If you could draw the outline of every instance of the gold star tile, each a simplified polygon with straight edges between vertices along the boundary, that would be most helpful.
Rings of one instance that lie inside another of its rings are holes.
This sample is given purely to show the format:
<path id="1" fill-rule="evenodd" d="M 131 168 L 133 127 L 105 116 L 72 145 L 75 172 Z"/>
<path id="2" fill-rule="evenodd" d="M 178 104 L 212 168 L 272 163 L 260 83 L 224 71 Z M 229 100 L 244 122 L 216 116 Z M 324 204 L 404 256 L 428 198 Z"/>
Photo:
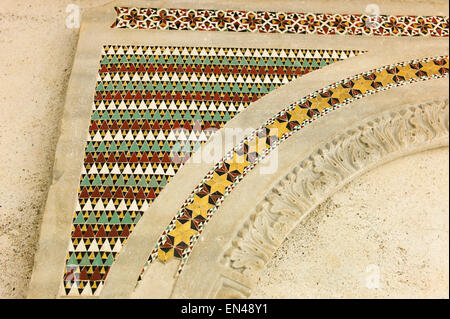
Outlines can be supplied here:
<path id="1" fill-rule="evenodd" d="M 233 183 L 228 180 L 227 179 L 227 174 L 219 175 L 216 173 L 214 173 L 213 178 L 207 182 L 205 183 L 211 187 L 210 193 L 212 194 L 218 191 L 222 194 L 226 193 L 225 192 L 226 187 L 227 187 Z"/>
<path id="2" fill-rule="evenodd" d="M 194 194 L 194 198 L 193 202 L 186 207 L 188 209 L 192 211 L 192 218 L 194 218 L 198 216 L 199 215 L 203 216 L 205 219 L 207 216 L 207 212 L 210 208 L 214 206 L 208 202 L 209 198 L 208 194 L 200 198 L 197 194 Z"/>
<path id="3" fill-rule="evenodd" d="M 188 246 L 190 243 L 190 239 L 193 235 L 197 233 L 197 231 L 191 228 L 191 223 L 192 222 L 188 221 L 183 224 L 178 221 L 176 221 L 176 225 L 174 229 L 170 232 L 168 234 L 173 237 L 174 237 L 174 246 L 178 245 L 181 242 L 185 242 Z"/>
<path id="4" fill-rule="evenodd" d="M 246 167 L 250 165 L 250 163 L 246 160 L 244 155 L 238 155 L 237 153 L 233 153 L 233 158 L 226 161 L 224 162 L 227 164 L 229 164 L 229 171 L 231 172 L 236 170 L 242 173 Z"/>

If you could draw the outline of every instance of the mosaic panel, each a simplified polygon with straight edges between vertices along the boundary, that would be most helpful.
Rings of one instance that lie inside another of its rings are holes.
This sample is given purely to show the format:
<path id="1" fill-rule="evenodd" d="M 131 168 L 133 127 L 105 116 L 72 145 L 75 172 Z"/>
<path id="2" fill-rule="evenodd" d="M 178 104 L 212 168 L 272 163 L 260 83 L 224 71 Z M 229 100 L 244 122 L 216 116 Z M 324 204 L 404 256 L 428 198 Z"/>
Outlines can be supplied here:
<path id="1" fill-rule="evenodd" d="M 449 31 L 449 18 L 445 16 L 380 15 L 375 16 L 359 14 L 323 14 L 284 12 L 225 10 L 203 9 L 177 9 L 155 8 L 116 7 L 117 17 L 111 28 L 142 29 L 170 30 L 213 31 L 303 34 L 336 35 L 396 36 L 419 36 L 448 37 Z"/>
<path id="2" fill-rule="evenodd" d="M 163 189 L 191 154 L 217 130 L 252 103 L 271 91 L 307 73 L 343 59 L 357 55 L 360 51 L 330 50 L 273 49 L 236 48 L 136 46 L 122 46 L 108 45 L 103 48 L 98 75 L 91 118 L 72 229 L 64 274 L 64 292 L 69 295 L 98 295 L 110 268 L 129 236 L 147 208 Z"/>
<path id="3" fill-rule="evenodd" d="M 142 279 L 151 262 L 158 260 L 164 262 L 177 257 L 181 262 L 178 273 L 180 273 L 202 231 L 226 197 L 253 167 L 264 158 L 282 142 L 312 121 L 352 102 L 372 94 L 410 83 L 432 79 L 448 77 L 449 71 L 449 61 L 447 56 L 441 57 L 429 58 L 391 65 L 366 72 L 330 85 L 303 98 L 278 113 L 241 142 L 220 161 L 214 167 L 194 190 L 161 236 L 142 271 L 138 281 Z"/>

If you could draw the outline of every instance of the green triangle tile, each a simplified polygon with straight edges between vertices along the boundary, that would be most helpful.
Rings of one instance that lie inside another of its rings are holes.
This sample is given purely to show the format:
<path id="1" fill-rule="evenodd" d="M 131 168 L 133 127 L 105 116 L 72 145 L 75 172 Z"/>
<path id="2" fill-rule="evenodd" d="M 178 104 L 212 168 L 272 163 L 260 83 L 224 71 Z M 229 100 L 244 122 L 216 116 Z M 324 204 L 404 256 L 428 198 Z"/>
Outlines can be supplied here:
<path id="1" fill-rule="evenodd" d="M 213 89 L 214 92 L 222 92 L 222 89 L 220 83 L 216 83 L 216 84 Z"/>
<path id="2" fill-rule="evenodd" d="M 78 265 L 78 260 L 76 258 L 76 253 L 72 253 L 70 256 L 70 257 L 67 262 L 68 267 L 69 266 L 73 266 Z"/>
<path id="3" fill-rule="evenodd" d="M 155 176 L 153 175 L 149 183 L 148 184 L 149 187 L 155 188 L 159 186 L 159 185 L 158 181 L 157 181 Z"/>
<path id="4" fill-rule="evenodd" d="M 152 86 L 152 82 L 148 82 L 146 87 L 145 88 L 146 91 L 153 91 L 154 89 L 153 84 Z"/>
<path id="5" fill-rule="evenodd" d="M 122 175 L 119 175 L 119 177 L 116 182 L 115 185 L 116 186 L 125 186 L 125 181 Z"/>
<path id="6" fill-rule="evenodd" d="M 239 65 L 239 62 L 236 58 L 235 56 L 231 61 L 231 63 L 229 64 L 234 65 Z"/>
<path id="7" fill-rule="evenodd" d="M 259 87 L 258 89 L 257 84 L 254 84 L 251 89 L 251 93 L 259 93 Z"/>
<path id="8" fill-rule="evenodd" d="M 213 120 L 211 116 L 210 112 L 205 112 L 205 114 L 203 118 L 203 121 L 211 121 Z"/>
<path id="9" fill-rule="evenodd" d="M 145 177 L 142 177 L 137 184 L 137 186 L 142 187 L 147 187 L 147 183 Z"/>
<path id="10" fill-rule="evenodd" d="M 105 224 L 109 223 L 108 216 L 107 218 L 107 213 L 105 212 L 104 211 L 99 219 L 98 218 L 98 223 L 101 224 Z"/>
<path id="11" fill-rule="evenodd" d="M 194 91 L 199 91 L 199 92 L 203 91 L 203 88 L 200 82 L 197 82 L 194 89 L 196 90 Z"/>
<path id="12" fill-rule="evenodd" d="M 173 91 L 174 89 L 173 84 L 172 86 L 172 82 L 166 82 L 164 90 L 167 91 Z"/>
<path id="13" fill-rule="evenodd" d="M 181 83 L 182 82 L 178 82 L 174 89 L 174 91 L 179 92 L 183 91 L 184 89 Z"/>
<path id="14" fill-rule="evenodd" d="M 99 82 L 96 88 L 96 91 L 100 92 L 105 90 L 105 89 L 102 82 Z"/>
<path id="15" fill-rule="evenodd" d="M 144 90 L 144 86 L 143 86 L 142 82 L 138 82 L 137 86 L 136 86 L 135 90 L 142 91 Z"/>
<path id="16" fill-rule="evenodd" d="M 117 151 L 117 147 L 115 142 L 112 142 L 108 149 L 109 152 L 112 152 Z"/>
<path id="17" fill-rule="evenodd" d="M 134 89 L 133 83 L 131 82 L 129 82 L 126 87 L 125 90 L 133 91 Z"/>
<path id="18" fill-rule="evenodd" d="M 182 148 L 180 143 L 177 141 L 172 147 L 171 151 L 174 152 L 179 152 L 181 149 Z"/>
<path id="19" fill-rule="evenodd" d="M 90 184 L 93 186 L 101 186 L 102 184 L 102 183 L 101 179 L 99 175 L 97 175 L 93 182 Z"/>
<path id="20" fill-rule="evenodd" d="M 96 257 L 95 258 L 92 263 L 92 266 L 102 266 L 103 264 L 102 258 L 101 257 L 101 253 L 97 253 Z"/>
<path id="21" fill-rule="evenodd" d="M 130 113 L 129 113 L 127 109 L 122 116 L 123 121 L 124 120 L 128 120 L 131 119 Z"/>
<path id="22" fill-rule="evenodd" d="M 109 112 L 105 111 L 104 110 L 103 114 L 102 114 L 100 119 L 103 120 L 108 120 L 110 119 Z"/>
<path id="23" fill-rule="evenodd" d="M 219 112 L 215 112 L 213 119 L 213 121 L 222 121 L 222 117 L 221 117 Z"/>
<path id="24" fill-rule="evenodd" d="M 90 186 L 90 181 L 88 175 L 86 175 L 81 182 L 81 184 L 79 185 L 84 186 Z"/>
<path id="25" fill-rule="evenodd" d="M 162 118 L 160 113 L 157 109 L 152 118 L 152 119 L 157 120 L 161 120 Z"/>
<path id="26" fill-rule="evenodd" d="M 187 82 L 185 87 L 184 90 L 186 92 L 193 92 L 194 90 L 194 89 L 191 84 L 190 82 Z"/>
<path id="27" fill-rule="evenodd" d="M 194 146 L 193 149 L 194 152 L 198 150 L 201 146 L 201 142 L 197 141 Z"/>
<path id="28" fill-rule="evenodd" d="M 244 85 L 241 90 L 242 93 L 250 93 L 250 91 L 247 85 Z"/>
<path id="29" fill-rule="evenodd" d="M 140 149 L 141 152 L 149 152 L 150 150 L 150 148 L 147 142 L 148 141 L 144 141 L 144 142 Z"/>
<path id="30" fill-rule="evenodd" d="M 171 150 L 171 148 L 168 142 L 166 140 L 165 143 L 164 142 L 162 149 L 161 147 L 161 151 L 168 152 L 172 151 Z"/>
<path id="31" fill-rule="evenodd" d="M 149 113 L 149 109 L 148 111 L 147 109 L 143 116 L 143 119 L 152 119 L 152 116 L 150 112 Z"/>
<path id="32" fill-rule="evenodd" d="M 315 59 L 313 59 L 311 65 L 311 67 L 318 68 L 319 66 L 319 65 Z"/>
<path id="33" fill-rule="evenodd" d="M 80 266 L 89 266 L 91 265 L 90 261 L 88 257 L 88 253 L 85 253 L 82 259 L 79 263 Z"/>
<path id="34" fill-rule="evenodd" d="M 103 65 L 104 64 L 109 64 L 109 60 L 107 56 L 105 55 L 103 59 L 102 59 L 100 63 Z"/>
<path id="35" fill-rule="evenodd" d="M 120 63 L 126 63 L 124 64 L 128 63 L 128 61 L 125 55 L 123 55 L 120 61 Z"/>
<path id="36" fill-rule="evenodd" d="M 114 186 L 114 184 L 111 176 L 109 174 L 108 177 L 106 179 L 103 183 L 104 186 Z"/>
<path id="37" fill-rule="evenodd" d="M 193 119 L 196 120 L 200 120 L 200 122 L 203 118 L 200 113 L 200 111 L 197 111 L 194 116 Z"/>
<path id="38" fill-rule="evenodd" d="M 232 91 L 234 93 L 240 93 L 241 91 L 237 83 L 236 82 L 233 86 Z"/>
<path id="39" fill-rule="evenodd" d="M 130 212 L 127 212 L 122 220 L 122 222 L 120 223 L 125 224 L 133 224 L 133 221 L 129 213 Z"/>
<path id="40" fill-rule="evenodd" d="M 146 57 L 142 55 L 140 58 L 139 63 L 142 64 L 146 64 L 147 62 L 145 58 Z"/>
<path id="41" fill-rule="evenodd" d="M 182 120 L 182 116 L 180 112 L 177 110 L 172 117 L 173 120 Z"/>
<path id="42" fill-rule="evenodd" d="M 92 142 L 89 142 L 89 143 L 86 148 L 86 152 L 95 152 L 95 147 L 94 147 Z"/>
<path id="43" fill-rule="evenodd" d="M 111 119 L 116 120 L 120 120 L 121 118 L 119 110 L 116 110 L 111 118 Z"/>
<path id="44" fill-rule="evenodd" d="M 116 56 L 113 56 L 113 57 L 109 63 L 112 64 L 118 64 L 119 62 L 119 61 Z"/>
<path id="45" fill-rule="evenodd" d="M 118 91 L 124 91 L 125 89 L 122 82 L 118 82 L 118 84 L 117 84 L 115 89 Z"/>
<path id="46" fill-rule="evenodd" d="M 217 56 L 215 56 L 212 62 L 212 64 L 216 65 L 220 65 L 221 63 Z"/>
<path id="47" fill-rule="evenodd" d="M 206 56 L 203 62 L 204 65 L 210 65 L 211 63 L 211 62 L 208 56 Z"/>
<path id="48" fill-rule="evenodd" d="M 164 175 L 159 184 L 160 187 L 165 187 L 167 185 L 167 181 L 165 176 Z"/>
<path id="49" fill-rule="evenodd" d="M 202 64 L 202 62 L 199 56 L 197 56 L 193 64 L 197 65 Z"/>
<path id="50" fill-rule="evenodd" d="M 127 142 L 126 141 L 122 141 L 122 142 L 119 148 L 119 151 L 124 152 L 128 151 L 128 150 Z"/>
<path id="51" fill-rule="evenodd" d="M 83 212 L 80 212 L 77 216 L 73 223 L 76 224 L 84 224 L 85 222 L 85 220 L 83 216 Z"/>
<path id="52" fill-rule="evenodd" d="M 95 213 L 93 212 L 91 212 L 86 222 L 86 224 L 96 224 L 97 222 L 97 218 L 96 220 Z"/>
<path id="53" fill-rule="evenodd" d="M 112 253 L 110 254 L 109 255 L 107 259 L 104 263 L 105 266 L 111 266 L 113 264 L 114 260 L 113 254 Z"/>
<path id="54" fill-rule="evenodd" d="M 136 142 L 137 141 L 134 141 L 130 148 L 130 151 L 133 152 L 139 152 L 140 149 Z"/>
<path id="55" fill-rule="evenodd" d="M 118 216 L 117 212 L 114 212 L 113 217 L 112 215 L 110 222 L 109 220 L 109 224 L 120 224 L 120 220 Z"/>
<path id="56" fill-rule="evenodd" d="M 132 119 L 138 120 L 136 119 L 141 119 L 141 116 L 139 111 L 135 111 L 132 117 Z"/>
<path id="57" fill-rule="evenodd" d="M 180 65 L 184 64 L 184 62 L 181 56 L 178 56 L 177 61 L 176 59 L 176 64 Z"/>
<path id="58" fill-rule="evenodd" d="M 92 115 L 91 120 L 97 121 L 95 120 L 100 120 L 100 115 L 99 117 L 98 111 L 94 111 Z"/>
<path id="59" fill-rule="evenodd" d="M 131 186 L 129 187 L 136 186 L 136 182 L 134 176 L 135 175 L 130 175 L 130 176 L 127 182 L 126 181 L 126 186 Z"/>
<path id="60" fill-rule="evenodd" d="M 227 112 L 225 112 L 223 119 L 223 121 L 227 122 L 227 121 L 231 120 L 231 117 L 229 113 Z"/>
<path id="61" fill-rule="evenodd" d="M 163 117 L 162 116 L 162 120 L 171 120 L 172 118 L 172 117 L 170 113 L 171 112 L 166 111 Z"/>
<path id="62" fill-rule="evenodd" d="M 269 91 L 265 85 L 262 85 L 260 89 L 259 89 L 261 94 L 262 93 L 265 94 L 263 93 L 268 93 Z"/>
<path id="63" fill-rule="evenodd" d="M 166 61 L 164 57 L 164 56 L 161 55 L 157 61 L 158 64 L 165 64 L 165 60 Z"/>
<path id="64" fill-rule="evenodd" d="M 159 145 L 158 143 L 154 143 L 151 149 L 152 152 L 156 152 L 160 151 Z"/>
<path id="65" fill-rule="evenodd" d="M 226 83 L 223 88 L 224 89 L 222 89 L 224 93 L 231 93 L 231 91 L 230 87 L 228 83 Z"/>
<path id="66" fill-rule="evenodd" d="M 137 213 L 137 214 L 134 220 L 134 224 L 137 224 L 139 221 L 142 215 L 140 214 L 142 213 Z"/>
<path id="67" fill-rule="evenodd" d="M 105 145 L 103 141 L 102 141 L 98 147 L 97 150 L 97 152 L 106 152 L 107 150 Z"/>

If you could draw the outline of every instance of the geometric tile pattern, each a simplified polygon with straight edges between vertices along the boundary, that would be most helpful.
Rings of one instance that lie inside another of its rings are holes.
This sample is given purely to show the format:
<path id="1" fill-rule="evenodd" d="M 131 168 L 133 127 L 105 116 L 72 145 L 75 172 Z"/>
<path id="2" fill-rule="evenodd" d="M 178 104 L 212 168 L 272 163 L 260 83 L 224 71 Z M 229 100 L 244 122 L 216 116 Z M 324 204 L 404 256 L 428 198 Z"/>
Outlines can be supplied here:
<path id="1" fill-rule="evenodd" d="M 69 295 L 95 295 L 99 293 L 110 268 L 127 239 L 147 208 L 190 156 L 217 129 L 264 95 L 304 74 L 343 59 L 357 55 L 358 51 L 332 50 L 270 49 L 194 47 L 129 46 L 108 45 L 103 48 L 97 82 L 77 200 L 63 281 L 65 293 Z"/>
<path id="2" fill-rule="evenodd" d="M 141 280 L 145 271 L 152 261 L 159 259 L 164 262 L 175 257 L 181 259 L 181 265 L 177 273 L 181 272 L 182 268 L 206 224 L 212 217 L 225 198 L 251 169 L 281 143 L 303 127 L 318 118 L 334 110 L 366 96 L 392 88 L 410 83 L 449 76 L 449 60 L 446 56 L 418 60 L 386 66 L 337 82 L 311 94 L 294 103 L 274 116 L 258 129 L 248 136 L 223 158 L 204 178 L 191 194 L 160 238 L 150 256 L 139 278 Z"/>
<path id="3" fill-rule="evenodd" d="M 172 30 L 213 31 L 272 33 L 310 34 L 329 35 L 356 35 L 379 36 L 418 36 L 449 37 L 449 18 L 445 16 L 429 16 L 383 15 L 374 16 L 357 14 L 321 14 L 286 12 L 252 11 L 232 10 L 196 9 L 137 8 L 133 7 L 116 7 L 117 18 L 111 28 L 140 29 Z"/>

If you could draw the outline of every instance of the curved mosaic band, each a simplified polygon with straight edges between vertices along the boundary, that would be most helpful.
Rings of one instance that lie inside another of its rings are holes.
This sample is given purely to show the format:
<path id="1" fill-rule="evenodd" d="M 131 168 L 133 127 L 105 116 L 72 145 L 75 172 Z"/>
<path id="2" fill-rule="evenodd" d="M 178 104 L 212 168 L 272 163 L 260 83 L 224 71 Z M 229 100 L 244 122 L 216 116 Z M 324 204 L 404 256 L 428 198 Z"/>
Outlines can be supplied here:
<path id="1" fill-rule="evenodd" d="M 356 14 L 327 14 L 257 11 L 198 9 L 146 8 L 126 7 L 116 7 L 117 17 L 111 28 L 140 29 L 169 30 L 214 31 L 303 34 L 334 35 L 398 36 L 418 36 L 449 37 L 449 17 L 443 16 L 378 15 L 376 16 Z"/>
<path id="2" fill-rule="evenodd" d="M 444 56 L 411 61 L 386 66 L 351 77 L 330 85 L 303 98 L 278 113 L 241 142 L 219 162 L 212 169 L 190 195 L 158 241 L 139 277 L 138 282 L 142 280 L 146 270 L 153 261 L 157 259 L 164 262 L 173 258 L 178 258 L 182 261 L 178 270 L 179 275 L 202 231 L 226 197 L 251 169 L 281 143 L 303 127 L 318 118 L 334 110 L 367 96 L 395 87 L 426 80 L 448 77 L 449 71 L 449 63 L 448 56 Z"/>

